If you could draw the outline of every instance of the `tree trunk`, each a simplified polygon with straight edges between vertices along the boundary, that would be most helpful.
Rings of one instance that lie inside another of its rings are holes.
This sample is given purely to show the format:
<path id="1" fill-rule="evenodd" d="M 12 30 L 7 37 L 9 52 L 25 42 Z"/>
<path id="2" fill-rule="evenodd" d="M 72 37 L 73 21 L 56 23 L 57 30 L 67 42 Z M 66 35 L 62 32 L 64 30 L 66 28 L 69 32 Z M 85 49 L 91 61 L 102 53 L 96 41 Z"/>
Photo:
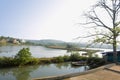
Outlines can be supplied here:
<path id="1" fill-rule="evenodd" d="M 114 63 L 117 63 L 117 50 L 116 52 L 117 48 L 117 44 L 116 37 L 117 39 L 116 28 L 115 22 L 116 20 L 116 6 L 114 5 L 114 1 L 112 1 L 113 11 L 112 10 L 113 16 L 113 59 Z"/>
<path id="2" fill-rule="evenodd" d="M 113 45 L 113 59 L 114 63 L 117 63 L 117 51 L 116 47 L 117 49 L 116 38 L 114 38 L 113 42 L 114 40 Z"/>

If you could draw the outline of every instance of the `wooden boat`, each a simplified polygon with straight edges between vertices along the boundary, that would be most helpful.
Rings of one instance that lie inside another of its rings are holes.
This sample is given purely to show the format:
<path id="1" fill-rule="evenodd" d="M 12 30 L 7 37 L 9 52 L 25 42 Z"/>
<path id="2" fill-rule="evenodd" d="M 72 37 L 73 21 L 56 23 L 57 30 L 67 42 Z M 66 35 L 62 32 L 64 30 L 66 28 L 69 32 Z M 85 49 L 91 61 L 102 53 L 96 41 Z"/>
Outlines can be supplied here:
<path id="1" fill-rule="evenodd" d="M 86 61 L 79 61 L 77 62 L 72 62 L 70 63 L 74 66 L 82 66 L 86 65 Z"/>

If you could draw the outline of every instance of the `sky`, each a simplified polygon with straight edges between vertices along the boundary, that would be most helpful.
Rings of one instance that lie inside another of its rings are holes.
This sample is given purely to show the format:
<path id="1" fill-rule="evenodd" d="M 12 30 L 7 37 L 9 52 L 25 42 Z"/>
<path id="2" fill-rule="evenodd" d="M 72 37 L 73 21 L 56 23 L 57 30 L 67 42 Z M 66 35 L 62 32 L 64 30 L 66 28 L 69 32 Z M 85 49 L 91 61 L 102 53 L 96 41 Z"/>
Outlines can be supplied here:
<path id="1" fill-rule="evenodd" d="M 77 25 L 78 23 L 82 22 L 83 18 L 82 17 L 83 13 L 98 1 L 99 0 L 0 0 L 0 36 L 6 36 L 24 39 L 33 39 L 37 40 L 46 39 L 53 39 L 67 41 L 74 41 L 74 37 L 75 38 L 83 34 L 87 33 L 83 28 Z"/>

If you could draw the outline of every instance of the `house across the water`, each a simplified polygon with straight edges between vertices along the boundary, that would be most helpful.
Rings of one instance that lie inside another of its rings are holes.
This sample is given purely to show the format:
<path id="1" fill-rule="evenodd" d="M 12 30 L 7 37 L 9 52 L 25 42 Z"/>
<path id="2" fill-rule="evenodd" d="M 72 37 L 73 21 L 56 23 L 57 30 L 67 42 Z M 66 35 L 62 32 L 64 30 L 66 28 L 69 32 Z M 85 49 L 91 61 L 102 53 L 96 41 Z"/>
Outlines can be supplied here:
<path id="1" fill-rule="evenodd" d="M 115 53 L 111 52 L 105 52 L 103 53 L 102 54 L 104 59 L 108 62 L 114 62 L 114 59 L 113 54 Z M 120 62 L 120 51 L 117 51 L 117 62 Z"/>

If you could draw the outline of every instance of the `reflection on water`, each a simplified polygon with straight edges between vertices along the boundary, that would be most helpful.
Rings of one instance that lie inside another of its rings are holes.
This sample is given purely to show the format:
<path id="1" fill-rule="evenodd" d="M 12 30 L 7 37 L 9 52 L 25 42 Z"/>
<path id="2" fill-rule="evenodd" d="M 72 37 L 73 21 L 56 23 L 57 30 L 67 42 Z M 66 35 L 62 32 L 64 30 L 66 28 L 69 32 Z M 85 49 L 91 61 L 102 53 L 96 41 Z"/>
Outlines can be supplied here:
<path id="1" fill-rule="evenodd" d="M 59 64 L 55 64 L 55 65 L 57 68 L 62 69 L 62 67 L 67 68 L 69 66 L 70 68 L 70 64 L 60 63 Z"/>
<path id="2" fill-rule="evenodd" d="M 6 69 L 8 68 L 2 69 L 0 69 L 0 80 L 31 80 L 29 79 L 30 77 L 30 73 L 34 71 L 34 70 L 38 68 L 38 66 L 25 66 L 27 67 L 14 68 L 10 68 Z"/>
<path id="3" fill-rule="evenodd" d="M 78 72 L 82 72 L 85 71 L 85 67 L 84 66 L 78 67 L 74 67 L 70 65 L 72 64 L 68 63 L 61 63 L 59 64 L 52 64 L 40 65 L 28 66 L 17 68 L 12 68 L 0 69 L 0 80 L 31 80 L 32 78 L 36 78 L 49 76 L 53 76 L 72 73 Z"/>

